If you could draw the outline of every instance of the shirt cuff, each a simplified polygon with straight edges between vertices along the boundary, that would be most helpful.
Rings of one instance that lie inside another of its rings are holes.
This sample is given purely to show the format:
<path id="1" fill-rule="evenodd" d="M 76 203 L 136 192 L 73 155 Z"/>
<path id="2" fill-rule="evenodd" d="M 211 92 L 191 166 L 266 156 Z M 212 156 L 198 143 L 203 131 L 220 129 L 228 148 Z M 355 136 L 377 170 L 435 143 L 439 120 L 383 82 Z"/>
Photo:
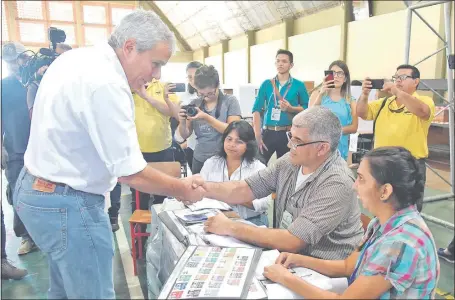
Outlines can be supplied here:
<path id="1" fill-rule="evenodd" d="M 253 200 L 252 203 L 255 211 L 260 213 L 265 212 L 268 210 L 268 203 L 269 198 L 267 197 L 268 198 L 257 199 Z"/>
<path id="2" fill-rule="evenodd" d="M 116 177 L 123 177 L 128 176 L 139 173 L 140 172 L 146 168 L 147 164 L 147 162 L 146 162 L 141 154 L 137 155 L 133 155 L 126 158 L 118 162 L 117 162 L 113 165 L 111 165 L 111 170 L 112 174 Z"/>
<path id="3" fill-rule="evenodd" d="M 299 238 L 308 244 L 313 245 L 317 244 L 322 237 L 322 235 L 319 229 L 316 224 L 315 224 L 303 217 L 299 217 L 291 223 L 290 227 L 289 225 L 288 231 L 295 236 Z"/>

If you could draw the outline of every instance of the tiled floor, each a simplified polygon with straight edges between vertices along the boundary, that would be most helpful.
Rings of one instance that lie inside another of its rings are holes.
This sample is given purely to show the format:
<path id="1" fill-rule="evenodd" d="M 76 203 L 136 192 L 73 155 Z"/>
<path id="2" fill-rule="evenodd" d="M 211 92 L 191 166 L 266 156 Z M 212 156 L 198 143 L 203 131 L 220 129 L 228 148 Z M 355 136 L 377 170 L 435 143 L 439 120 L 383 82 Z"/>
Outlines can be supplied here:
<path id="1" fill-rule="evenodd" d="M 12 229 L 13 217 L 12 208 L 6 201 L 2 202 L 7 234 L 6 250 L 9 258 L 16 266 L 26 268 L 30 274 L 20 281 L 1 281 L 1 298 L 16 299 L 45 299 L 48 286 L 48 279 L 47 260 L 45 255 L 38 251 L 21 257 L 17 256 L 16 252 L 20 244 L 20 239 L 15 236 Z M 122 190 L 122 206 L 120 212 L 121 223 L 123 228 L 115 233 L 116 248 L 114 260 L 114 280 L 117 299 L 138 298 L 147 298 L 147 283 L 145 269 L 145 258 L 138 261 L 139 277 L 134 277 L 132 272 L 131 257 L 129 253 L 131 244 L 130 240 L 128 220 L 131 210 L 130 202 L 131 196 L 128 187 L 124 186 Z M 454 224 L 454 200 L 447 200 L 425 204 L 423 212 Z M 454 265 L 441 260 L 441 275 L 439 283 L 438 298 L 444 299 L 441 294 L 450 293 L 449 298 L 453 300 L 454 290 Z M 431 222 L 427 222 L 433 234 L 438 247 L 444 247 L 455 236 L 453 231 Z M 446 191 L 428 188 L 425 195 L 432 195 L 446 193 Z M 4 199 L 6 187 L 6 182 L 2 173 L 2 199 Z"/>

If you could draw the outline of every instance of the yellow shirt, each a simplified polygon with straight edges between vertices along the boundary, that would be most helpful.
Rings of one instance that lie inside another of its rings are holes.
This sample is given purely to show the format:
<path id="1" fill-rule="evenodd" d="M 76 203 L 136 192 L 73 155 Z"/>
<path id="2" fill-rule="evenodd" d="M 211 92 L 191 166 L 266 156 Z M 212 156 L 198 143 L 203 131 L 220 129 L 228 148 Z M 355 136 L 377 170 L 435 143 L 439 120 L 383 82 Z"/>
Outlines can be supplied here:
<path id="1" fill-rule="evenodd" d="M 135 122 L 140 148 L 143 153 L 149 153 L 158 152 L 169 148 L 172 144 L 172 134 L 170 126 L 170 117 L 164 115 L 155 108 L 149 103 L 138 95 L 134 93 L 133 97 L 135 104 Z M 147 94 L 155 99 L 164 103 L 164 85 L 158 81 L 154 80 L 148 85 Z M 178 98 L 174 93 L 168 96 L 171 102 L 178 103 Z"/>
<path id="2" fill-rule="evenodd" d="M 395 100 L 395 96 L 390 97 L 381 111 L 376 121 L 375 132 L 375 139 L 374 148 L 389 146 L 400 146 L 408 149 L 415 158 L 419 159 L 428 157 L 428 147 L 427 140 L 429 128 L 434 117 L 435 107 L 433 100 L 427 96 L 420 96 L 415 92 L 412 96 L 416 98 L 429 106 L 430 110 L 430 116 L 428 120 L 424 120 L 409 112 L 405 107 L 401 113 L 394 113 L 389 108 L 389 104 L 391 109 L 395 110 L 399 108 Z M 384 98 L 383 98 L 368 103 L 368 113 L 367 120 L 375 120 Z"/>

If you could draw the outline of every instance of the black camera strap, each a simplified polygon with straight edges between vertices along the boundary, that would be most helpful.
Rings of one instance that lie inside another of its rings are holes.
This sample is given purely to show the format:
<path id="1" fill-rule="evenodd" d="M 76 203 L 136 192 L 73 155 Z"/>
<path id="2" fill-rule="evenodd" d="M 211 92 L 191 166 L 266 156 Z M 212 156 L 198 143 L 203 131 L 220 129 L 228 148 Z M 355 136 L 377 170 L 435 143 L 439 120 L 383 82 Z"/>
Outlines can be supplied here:
<path id="1" fill-rule="evenodd" d="M 376 117 L 373 122 L 373 133 L 372 142 L 374 143 L 375 136 L 375 132 L 376 122 L 380 114 L 386 103 L 389 98 L 390 97 L 385 97 L 381 104 L 381 105 Z"/>

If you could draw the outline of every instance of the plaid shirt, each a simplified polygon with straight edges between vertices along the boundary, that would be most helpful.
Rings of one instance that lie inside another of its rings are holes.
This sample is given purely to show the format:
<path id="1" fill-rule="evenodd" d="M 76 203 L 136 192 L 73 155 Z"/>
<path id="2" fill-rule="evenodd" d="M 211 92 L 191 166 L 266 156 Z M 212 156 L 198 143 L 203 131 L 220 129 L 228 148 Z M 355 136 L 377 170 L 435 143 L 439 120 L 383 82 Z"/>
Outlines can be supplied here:
<path id="1" fill-rule="evenodd" d="M 434 240 L 430 231 L 418 212 L 414 205 L 396 212 L 382 227 L 377 217 L 371 221 L 361 244 L 361 253 L 356 265 L 356 271 L 353 275 L 354 280 L 357 276 L 369 276 L 382 275 L 394 286 L 384 294 L 379 299 L 434 299 L 440 272 L 440 267 Z"/>

